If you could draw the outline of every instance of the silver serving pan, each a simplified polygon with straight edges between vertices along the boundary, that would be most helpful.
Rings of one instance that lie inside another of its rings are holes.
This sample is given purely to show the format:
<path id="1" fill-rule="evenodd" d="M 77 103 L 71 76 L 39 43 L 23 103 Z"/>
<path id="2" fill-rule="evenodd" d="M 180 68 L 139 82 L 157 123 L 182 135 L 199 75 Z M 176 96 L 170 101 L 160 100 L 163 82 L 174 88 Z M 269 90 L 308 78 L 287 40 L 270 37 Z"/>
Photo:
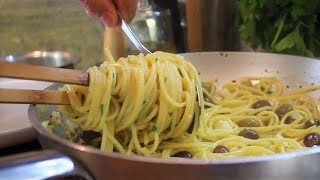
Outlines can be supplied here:
<path id="1" fill-rule="evenodd" d="M 30 52 L 23 55 L 9 55 L 4 57 L 0 57 L 0 61 L 11 62 L 21 63 L 28 64 L 40 65 L 57 68 L 64 68 L 73 69 L 74 65 L 78 63 L 80 59 L 77 57 L 68 52 L 56 51 L 51 51 L 53 52 L 47 51 L 32 51 L 34 52 Z"/>
<path id="2" fill-rule="evenodd" d="M 203 179 L 311 179 L 319 179 L 320 175 L 320 148 L 316 147 L 288 153 L 262 156 L 227 159 L 199 160 L 178 159 L 178 160 L 142 157 L 125 155 L 117 153 L 106 153 L 94 148 L 84 146 L 70 142 L 50 133 L 41 126 L 41 121 L 51 113 L 53 106 L 31 105 L 29 109 L 29 119 L 37 133 L 39 141 L 46 150 L 19 156 L 10 157 L 0 160 L 0 177 L 16 179 L 29 177 L 41 179 L 51 177 L 56 177 L 66 175 L 76 175 L 90 179 Z M 184 54 L 187 60 L 191 61 L 196 67 L 200 71 L 202 79 L 209 79 L 218 78 L 220 84 L 245 76 L 276 76 L 283 79 L 293 87 L 303 86 L 320 83 L 320 61 L 309 58 L 294 56 L 261 53 L 227 52 L 214 52 L 210 53 L 196 53 Z M 56 88 L 60 85 L 56 84 L 48 88 Z M 320 93 L 313 93 L 314 97 Z"/>

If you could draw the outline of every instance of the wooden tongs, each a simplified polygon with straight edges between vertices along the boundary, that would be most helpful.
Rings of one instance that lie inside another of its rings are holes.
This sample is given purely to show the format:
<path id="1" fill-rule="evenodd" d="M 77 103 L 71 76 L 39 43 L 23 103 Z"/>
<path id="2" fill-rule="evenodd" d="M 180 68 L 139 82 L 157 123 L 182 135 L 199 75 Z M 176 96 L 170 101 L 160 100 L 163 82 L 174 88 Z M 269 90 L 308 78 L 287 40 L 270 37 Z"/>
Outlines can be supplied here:
<path id="1" fill-rule="evenodd" d="M 33 80 L 52 82 L 69 84 L 73 84 L 87 86 L 89 85 L 89 77 L 88 73 L 83 71 L 48 67 L 36 65 L 32 65 L 16 63 L 0 62 L 0 77 L 15 78 Z M 48 90 L 32 90 L 16 89 L 12 89 L 0 88 L 0 103 L 6 103 L 29 104 L 70 104 L 66 91 Z"/>

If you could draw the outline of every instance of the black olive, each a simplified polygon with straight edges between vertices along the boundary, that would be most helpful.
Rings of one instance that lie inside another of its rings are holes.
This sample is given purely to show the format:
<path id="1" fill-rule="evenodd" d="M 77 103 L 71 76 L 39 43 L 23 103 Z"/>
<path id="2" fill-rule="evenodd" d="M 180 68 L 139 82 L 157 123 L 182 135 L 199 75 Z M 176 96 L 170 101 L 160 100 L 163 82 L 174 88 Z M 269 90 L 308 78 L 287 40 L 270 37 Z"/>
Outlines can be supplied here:
<path id="1" fill-rule="evenodd" d="M 182 158 L 191 159 L 193 156 L 190 152 L 186 151 L 181 151 L 173 155 L 173 157 L 178 157 Z"/>
<path id="2" fill-rule="evenodd" d="M 242 136 L 249 139 L 258 139 L 259 137 L 258 133 L 255 131 L 251 129 L 245 129 L 241 131 L 241 133 L 240 131 L 238 135 L 241 136 Z"/>
<path id="3" fill-rule="evenodd" d="M 217 145 L 213 151 L 213 153 L 225 153 L 230 152 L 228 148 L 227 147 L 222 145 L 218 145 L 218 147 Z"/>
<path id="4" fill-rule="evenodd" d="M 192 121 L 188 129 L 187 130 L 188 133 L 191 134 L 193 130 L 194 126 L 194 121 Z"/>
<path id="5" fill-rule="evenodd" d="M 244 120 L 240 120 L 238 123 L 239 126 L 242 127 L 259 127 L 261 126 L 259 122 L 257 120 L 253 119 L 242 119 Z"/>
<path id="6" fill-rule="evenodd" d="M 308 128 L 312 126 L 319 126 L 319 120 L 315 119 L 311 119 L 305 122 L 305 127 Z"/>
<path id="7" fill-rule="evenodd" d="M 101 137 L 101 134 L 99 132 L 89 131 L 83 131 L 80 136 L 80 137 L 86 144 L 90 144 L 91 141 L 96 138 Z"/>
<path id="8" fill-rule="evenodd" d="M 257 109 L 261 108 L 262 107 L 271 106 L 271 104 L 266 100 L 258 100 L 260 101 L 256 101 L 256 102 L 252 104 L 252 108 Z"/>
<path id="9" fill-rule="evenodd" d="M 311 133 L 307 134 L 304 138 L 304 141 L 303 142 L 306 147 L 311 147 L 315 145 L 319 145 L 320 143 L 320 135 L 317 133 Z"/>
<path id="10" fill-rule="evenodd" d="M 83 105 L 85 101 L 85 95 L 83 94 L 81 94 L 81 104 Z"/>
<path id="11" fill-rule="evenodd" d="M 278 116 L 280 119 L 286 114 L 294 109 L 293 108 L 291 105 L 287 104 L 283 104 L 282 106 L 278 107 L 275 111 L 275 112 Z"/>

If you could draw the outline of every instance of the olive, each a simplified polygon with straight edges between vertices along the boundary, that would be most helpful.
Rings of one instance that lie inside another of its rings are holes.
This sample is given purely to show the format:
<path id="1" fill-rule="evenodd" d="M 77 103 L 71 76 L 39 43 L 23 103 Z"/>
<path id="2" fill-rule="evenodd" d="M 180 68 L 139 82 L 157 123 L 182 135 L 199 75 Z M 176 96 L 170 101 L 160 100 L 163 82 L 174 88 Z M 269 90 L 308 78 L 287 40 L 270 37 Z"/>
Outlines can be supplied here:
<path id="1" fill-rule="evenodd" d="M 320 143 L 320 135 L 317 133 L 311 133 L 307 134 L 304 138 L 304 141 L 303 142 L 306 147 L 311 147 L 315 145 L 319 145 Z"/>
<path id="2" fill-rule="evenodd" d="M 291 117 L 289 115 L 284 122 L 286 124 L 290 124 L 296 120 Z"/>
<path id="3" fill-rule="evenodd" d="M 173 157 L 177 157 L 182 158 L 190 159 L 194 156 L 189 152 L 187 151 L 181 151 L 173 155 Z"/>
<path id="4" fill-rule="evenodd" d="M 256 102 L 252 104 L 252 108 L 257 109 L 261 108 L 262 107 L 272 106 L 271 105 L 267 100 L 258 100 L 260 101 L 256 101 Z"/>
<path id="5" fill-rule="evenodd" d="M 280 119 L 286 114 L 294 109 L 293 108 L 291 105 L 287 104 L 283 104 L 282 106 L 278 107 L 275 111 L 275 112 L 278 116 Z"/>
<path id="6" fill-rule="evenodd" d="M 229 150 L 226 146 L 220 145 L 218 145 L 218 147 L 217 145 L 213 151 L 213 153 L 225 153 L 229 152 Z"/>
<path id="7" fill-rule="evenodd" d="M 80 136 L 80 137 L 85 143 L 86 144 L 90 144 L 92 140 L 96 138 L 101 137 L 101 134 L 99 132 L 89 131 L 83 131 Z"/>
<path id="8" fill-rule="evenodd" d="M 83 105 L 85 102 L 85 95 L 83 94 L 81 94 L 81 104 Z"/>
<path id="9" fill-rule="evenodd" d="M 249 139 L 258 139 L 259 137 L 258 133 L 256 131 L 249 129 L 245 129 L 241 131 L 241 133 L 240 131 L 238 135 L 241 136 L 242 136 Z"/>
<path id="10" fill-rule="evenodd" d="M 311 119 L 305 122 L 305 127 L 308 128 L 312 126 L 319 126 L 319 120 L 315 119 Z"/>
<path id="11" fill-rule="evenodd" d="M 244 120 L 240 120 L 238 124 L 240 127 L 260 127 L 260 124 L 257 120 L 253 119 L 242 119 Z"/>

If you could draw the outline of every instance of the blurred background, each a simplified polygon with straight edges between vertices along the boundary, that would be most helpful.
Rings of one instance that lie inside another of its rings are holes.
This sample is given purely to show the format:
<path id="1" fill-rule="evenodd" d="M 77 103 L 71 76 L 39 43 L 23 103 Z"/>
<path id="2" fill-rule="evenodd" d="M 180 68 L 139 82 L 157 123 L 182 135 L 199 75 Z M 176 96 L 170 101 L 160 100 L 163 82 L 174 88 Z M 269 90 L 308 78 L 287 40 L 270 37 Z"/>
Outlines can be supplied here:
<path id="1" fill-rule="evenodd" d="M 320 0 L 308 0 L 308 4 L 302 0 L 261 0 L 257 1 L 247 0 L 141 0 L 134 20 L 129 24 L 138 37 L 146 47 L 152 51 L 158 50 L 176 53 L 212 51 L 259 51 L 290 54 L 313 57 L 320 57 Z M 116 58 L 130 54 L 138 53 L 129 40 L 119 31 L 112 29 L 106 28 L 86 15 L 78 1 L 52 0 L 0 0 L 0 56 L 2 60 L 12 61 L 29 58 L 56 59 L 62 60 L 67 59 L 72 64 L 72 68 L 81 69 L 86 69 L 91 66 L 101 64 L 104 60 L 104 48 L 109 48 Z M 66 66 L 60 63 L 55 66 Z"/>

